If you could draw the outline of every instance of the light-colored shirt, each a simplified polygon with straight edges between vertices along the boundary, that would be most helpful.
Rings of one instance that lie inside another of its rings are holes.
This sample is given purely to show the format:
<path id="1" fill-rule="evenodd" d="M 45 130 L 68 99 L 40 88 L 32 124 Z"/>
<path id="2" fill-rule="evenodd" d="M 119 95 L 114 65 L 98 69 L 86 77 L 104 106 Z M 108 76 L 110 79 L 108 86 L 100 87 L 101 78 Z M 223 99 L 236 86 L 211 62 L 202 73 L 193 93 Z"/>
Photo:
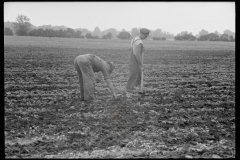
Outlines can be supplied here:
<path id="1" fill-rule="evenodd" d="M 110 78 L 107 67 L 107 62 L 106 62 L 99 57 L 95 55 L 91 54 L 85 54 L 85 57 L 90 61 L 92 68 L 94 72 L 97 72 L 101 71 L 104 77 L 104 80 L 106 80 Z"/>
<path id="2" fill-rule="evenodd" d="M 143 43 L 141 39 L 140 40 L 139 36 L 136 36 L 136 37 L 132 39 L 131 44 L 131 52 L 129 61 L 129 65 L 133 67 L 137 68 L 139 67 L 139 63 L 136 57 L 138 55 L 140 55 L 141 57 L 141 61 L 142 59 L 142 55 L 144 50 Z M 137 51 L 136 49 L 137 47 L 141 47 L 140 53 L 138 53 L 140 51 L 138 49 L 138 52 Z"/>
<path id="3" fill-rule="evenodd" d="M 140 36 L 136 36 L 136 37 L 132 39 L 131 44 L 131 48 L 133 52 L 134 55 L 136 55 L 135 48 L 138 46 L 136 45 L 142 44 L 143 47 L 143 41 L 138 37 Z"/>

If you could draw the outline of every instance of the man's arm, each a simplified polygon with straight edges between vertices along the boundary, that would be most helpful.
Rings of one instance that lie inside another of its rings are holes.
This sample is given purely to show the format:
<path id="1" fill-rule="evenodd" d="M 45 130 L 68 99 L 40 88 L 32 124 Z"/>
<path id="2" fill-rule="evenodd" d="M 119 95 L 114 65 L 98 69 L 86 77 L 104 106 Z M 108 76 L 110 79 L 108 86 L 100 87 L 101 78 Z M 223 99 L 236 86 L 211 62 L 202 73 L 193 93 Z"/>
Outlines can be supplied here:
<path id="1" fill-rule="evenodd" d="M 110 80 L 108 79 L 107 79 L 104 81 L 108 84 L 107 85 L 111 92 L 114 98 L 116 97 L 113 86 Z"/>
<path id="2" fill-rule="evenodd" d="M 140 44 L 136 46 L 135 51 L 136 55 L 135 55 L 139 65 L 139 69 L 142 70 L 143 68 L 142 58 L 141 55 L 143 54 L 142 51 L 142 44 Z"/>

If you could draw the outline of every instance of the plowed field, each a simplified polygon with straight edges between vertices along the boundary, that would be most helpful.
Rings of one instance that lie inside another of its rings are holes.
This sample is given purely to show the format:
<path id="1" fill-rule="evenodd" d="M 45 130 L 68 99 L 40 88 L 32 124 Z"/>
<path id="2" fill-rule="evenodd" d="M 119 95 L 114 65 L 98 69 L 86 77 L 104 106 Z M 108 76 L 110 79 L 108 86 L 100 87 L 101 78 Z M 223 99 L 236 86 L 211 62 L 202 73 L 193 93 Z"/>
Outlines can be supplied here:
<path id="1" fill-rule="evenodd" d="M 235 42 L 196 42 L 144 41 L 146 52 L 144 58 L 145 69 L 144 74 L 144 89 L 146 94 L 127 99 L 123 95 L 125 85 L 128 78 L 128 62 L 130 41 L 124 40 L 98 40 L 28 37 L 8 37 L 4 36 L 4 65 L 5 153 L 5 158 L 147 158 L 235 158 Z M 86 104 L 80 101 L 80 93 L 77 73 L 74 68 L 73 61 L 76 56 L 87 53 L 97 54 L 101 59 L 114 61 L 117 67 L 111 77 L 115 90 L 119 96 L 117 100 L 112 100 L 106 85 L 103 80 L 96 85 L 96 95 L 102 102 Z"/>

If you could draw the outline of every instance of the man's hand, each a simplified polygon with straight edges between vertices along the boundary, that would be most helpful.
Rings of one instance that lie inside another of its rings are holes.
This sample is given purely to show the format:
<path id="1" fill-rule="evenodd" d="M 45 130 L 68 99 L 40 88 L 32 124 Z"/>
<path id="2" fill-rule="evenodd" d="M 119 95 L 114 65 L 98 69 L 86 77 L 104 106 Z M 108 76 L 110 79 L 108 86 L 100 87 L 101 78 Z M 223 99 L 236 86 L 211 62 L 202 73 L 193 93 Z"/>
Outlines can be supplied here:
<path id="1" fill-rule="evenodd" d="M 113 86 L 110 80 L 108 79 L 104 80 L 106 81 L 107 85 L 110 90 L 112 94 L 112 98 L 115 97 L 116 97 L 113 87 Z"/>

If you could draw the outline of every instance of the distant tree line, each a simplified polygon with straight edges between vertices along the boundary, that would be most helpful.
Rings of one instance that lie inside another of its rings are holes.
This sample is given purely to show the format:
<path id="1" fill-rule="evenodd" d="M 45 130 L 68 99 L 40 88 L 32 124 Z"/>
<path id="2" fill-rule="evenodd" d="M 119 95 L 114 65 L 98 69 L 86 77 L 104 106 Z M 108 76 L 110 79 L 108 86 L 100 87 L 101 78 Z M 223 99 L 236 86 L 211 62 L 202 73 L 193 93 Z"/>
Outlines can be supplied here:
<path id="1" fill-rule="evenodd" d="M 231 42 L 235 41 L 234 37 L 231 35 L 229 35 L 225 33 L 221 35 L 220 36 L 214 33 L 209 33 L 211 34 L 201 35 L 198 39 L 198 41 L 231 41 Z"/>
<path id="2" fill-rule="evenodd" d="M 187 41 L 193 41 L 197 39 L 197 38 L 190 33 L 188 34 L 189 33 L 185 33 L 183 34 L 179 34 L 173 38 L 176 40 L 185 41 L 189 40 Z"/>
<path id="3" fill-rule="evenodd" d="M 88 39 L 99 39 L 99 36 L 94 36 L 90 33 L 88 33 L 84 36 Z"/>
<path id="4" fill-rule="evenodd" d="M 76 31 L 70 28 L 67 28 L 67 30 L 61 30 L 63 29 L 58 30 L 48 29 L 43 30 L 42 28 L 38 28 L 40 29 L 35 29 L 30 31 L 28 35 L 31 36 L 48 37 L 58 37 L 75 38 L 83 38 L 85 37 L 81 35 L 81 31 Z"/>
<path id="5" fill-rule="evenodd" d="M 187 31 L 182 32 L 174 37 L 175 40 L 180 41 L 196 41 L 194 40 L 201 41 L 228 41 L 232 42 L 235 41 L 235 37 L 234 39 L 233 35 L 229 35 L 230 33 L 229 34 L 225 33 L 223 34 L 213 33 L 209 33 L 204 30 L 203 30 L 199 32 L 200 34 L 200 35 L 197 39 L 197 37 L 192 35 L 192 33 L 188 33 Z"/>
<path id="6" fill-rule="evenodd" d="M 150 37 L 156 37 L 154 38 L 152 39 L 154 40 L 160 40 L 173 39 L 174 37 L 174 35 L 169 33 L 165 31 L 160 30 L 162 29 L 158 29 L 154 31 L 151 31 L 150 33 Z"/>
<path id="7" fill-rule="evenodd" d="M 102 36 L 102 39 L 111 39 L 113 37 L 111 32 L 108 32 L 106 35 Z"/>
<path id="8" fill-rule="evenodd" d="M 27 17 L 23 15 L 18 15 L 16 22 L 13 23 L 14 25 L 15 34 L 18 36 L 28 36 L 49 37 L 56 37 L 77 38 L 98 39 L 100 39 L 99 35 L 101 35 L 102 33 L 101 39 L 112 39 L 113 37 L 112 31 L 110 32 L 101 32 L 99 28 L 97 26 L 95 29 L 92 33 L 87 33 L 83 36 L 81 31 L 79 30 L 75 30 L 70 28 L 64 29 L 55 30 L 53 29 L 44 29 L 40 28 L 36 29 L 32 29 L 31 26 L 32 26 Z M 203 30 L 200 31 L 198 35 L 194 36 L 186 31 L 184 31 L 179 34 L 175 36 L 174 35 L 167 32 L 163 32 L 160 28 L 156 30 L 150 32 L 150 37 L 154 40 L 160 40 L 173 39 L 179 41 L 231 41 L 235 41 L 235 38 L 233 37 L 234 33 L 229 30 L 224 31 L 224 34 L 220 34 L 216 32 L 214 33 L 209 33 L 203 29 Z M 124 29 L 120 32 L 116 34 L 116 31 L 113 30 L 114 36 L 120 39 L 130 39 L 138 35 L 139 34 L 139 30 L 137 28 L 133 28 L 131 32 L 130 33 L 124 30 Z M 11 28 L 7 27 L 4 30 L 4 35 L 8 35 L 10 36 L 14 35 L 14 33 Z M 103 33 L 104 33 L 106 34 L 104 36 Z"/>
<path id="9" fill-rule="evenodd" d="M 90 33 L 88 33 L 84 36 L 80 34 L 82 34 L 82 32 L 78 30 L 76 31 L 70 28 L 65 29 L 67 30 L 59 29 L 61 30 L 45 29 L 40 28 L 38 29 L 34 29 L 28 32 L 29 33 L 19 32 L 16 34 L 19 36 L 28 36 L 45 37 L 55 37 L 72 38 L 80 38 L 95 39 L 99 39 L 99 36 L 94 36 Z M 4 35 L 8 35 L 11 36 L 13 35 L 13 31 L 10 28 L 6 27 L 4 31 Z M 106 33 L 108 34 L 102 36 L 102 39 L 110 39 L 113 37 L 111 32 Z M 129 39 L 129 37 L 125 38 L 127 37 L 122 36 L 122 33 L 120 33 L 118 37 L 122 39 Z"/>
<path id="10" fill-rule="evenodd" d="M 12 36 L 13 35 L 13 31 L 9 28 L 7 26 L 4 30 L 4 35 L 8 35 Z"/>
<path id="11" fill-rule="evenodd" d="M 117 37 L 120 39 L 130 39 L 131 37 L 130 33 L 126 32 L 127 31 L 122 31 L 122 33 L 121 31 Z"/>
<path id="12" fill-rule="evenodd" d="M 166 40 L 166 38 L 164 37 L 152 37 L 152 40 Z"/>
<path id="13" fill-rule="evenodd" d="M 85 34 L 87 35 L 83 36 L 81 31 L 79 30 L 75 31 L 74 29 L 68 28 L 65 30 L 61 29 L 57 30 L 51 29 L 41 29 L 43 28 L 35 29 L 31 29 L 31 23 L 29 22 L 29 18 L 23 15 L 18 15 L 17 19 L 15 20 L 18 22 L 14 22 L 14 24 L 15 34 L 18 36 L 28 36 L 47 37 L 57 37 L 76 38 L 80 38 L 95 39 L 99 39 L 99 36 L 97 35 L 92 35 L 91 33 L 87 33 Z M 127 32 L 120 32 L 118 36 L 117 37 L 121 39 L 130 39 L 131 37 L 131 35 Z M 4 30 L 4 35 L 10 35 L 10 36 L 14 35 L 13 31 L 9 28 L 7 26 Z M 103 38 L 101 39 L 111 39 L 113 36 L 111 32 L 109 32 L 101 37 Z M 100 32 L 99 28 L 97 27 L 94 32 L 94 34 L 99 34 Z"/>

